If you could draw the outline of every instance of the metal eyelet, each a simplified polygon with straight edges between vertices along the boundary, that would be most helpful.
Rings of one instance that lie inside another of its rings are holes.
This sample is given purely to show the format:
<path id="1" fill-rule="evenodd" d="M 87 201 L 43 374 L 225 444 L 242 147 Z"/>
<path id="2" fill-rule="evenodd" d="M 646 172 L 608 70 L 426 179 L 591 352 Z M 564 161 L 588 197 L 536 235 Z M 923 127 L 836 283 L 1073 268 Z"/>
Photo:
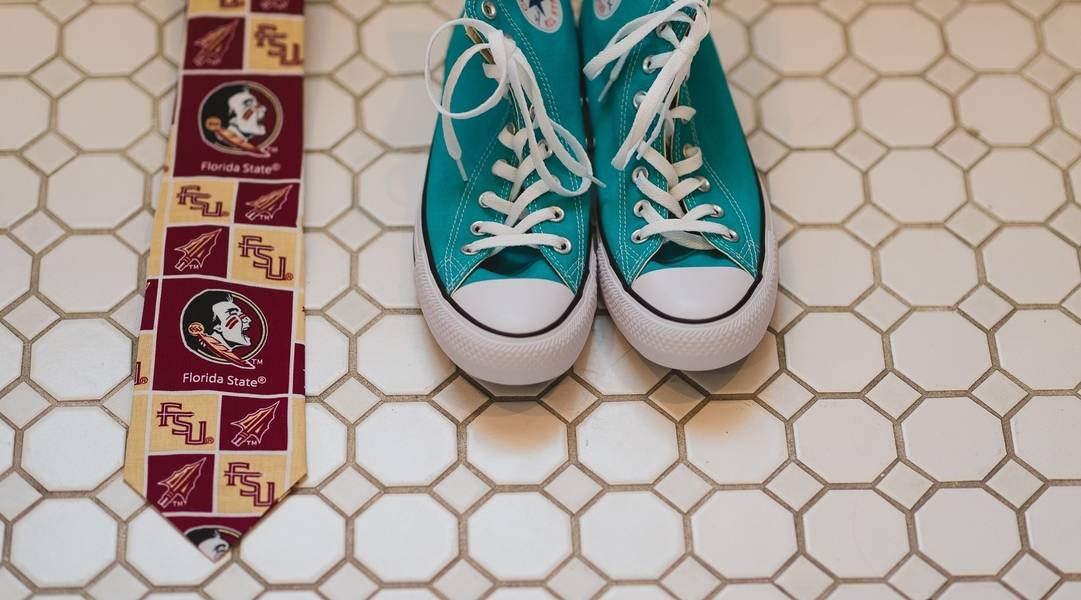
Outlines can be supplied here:
<path id="1" fill-rule="evenodd" d="M 482 225 L 482 221 L 476 221 L 471 224 L 470 229 L 473 235 L 479 236 L 483 234 L 481 230 Z"/>
<path id="2" fill-rule="evenodd" d="M 567 254 L 572 250 L 572 245 L 569 239 L 564 238 L 564 240 L 558 245 L 554 247 L 555 251 L 561 254 Z"/>
<path id="3" fill-rule="evenodd" d="M 721 206 L 714 204 L 712 207 L 714 216 L 719 218 L 724 216 L 725 212 Z"/>
<path id="4" fill-rule="evenodd" d="M 644 72 L 648 74 L 655 72 L 660 67 L 656 67 L 653 63 L 653 56 L 648 56 L 643 60 L 642 67 Z"/>
<path id="5" fill-rule="evenodd" d="M 633 208 L 633 213 L 637 216 L 641 217 L 643 211 L 647 203 L 645 200 L 640 200 L 636 202 Z"/>
<path id="6" fill-rule="evenodd" d="M 476 254 L 479 252 L 468 244 L 462 246 L 460 250 L 463 254 L 471 256 Z"/>
<path id="7" fill-rule="evenodd" d="M 509 134 L 514 135 L 517 133 L 518 129 L 516 124 L 512 122 L 506 123 L 505 129 Z"/>
<path id="8" fill-rule="evenodd" d="M 497 11 L 496 6 L 494 2 L 490 0 L 486 0 L 481 3 L 481 11 L 484 17 L 490 20 L 496 19 Z"/>
<path id="9" fill-rule="evenodd" d="M 485 201 L 485 195 L 489 192 L 484 192 L 479 195 L 477 200 L 480 207 L 485 208 L 491 208 Z"/>
<path id="10" fill-rule="evenodd" d="M 635 108 L 640 107 L 646 96 L 646 92 L 642 91 L 638 91 L 633 97 L 632 101 Z"/>
<path id="11" fill-rule="evenodd" d="M 641 178 L 648 178 L 648 171 L 645 166 L 640 166 L 635 168 L 632 172 L 631 178 L 633 182 L 637 182 Z"/>
<path id="12" fill-rule="evenodd" d="M 699 148 L 690 144 L 685 144 L 682 148 L 682 152 L 684 157 L 686 158 L 691 156 L 699 151 Z"/>
<path id="13" fill-rule="evenodd" d="M 645 238 L 641 235 L 639 230 L 635 230 L 631 235 L 631 241 L 636 244 L 639 244 L 645 241 Z"/>
<path id="14" fill-rule="evenodd" d="M 738 233 L 732 230 L 728 230 L 727 232 L 721 234 L 721 237 L 727 241 L 734 243 L 739 241 L 739 237 Z"/>
<path id="15" fill-rule="evenodd" d="M 709 192 L 711 188 L 711 185 L 709 181 L 706 177 L 700 177 L 700 184 L 697 191 L 704 192 Z"/>
<path id="16" fill-rule="evenodd" d="M 565 216 L 565 212 L 561 207 L 555 206 L 556 207 L 551 207 L 555 213 L 554 217 L 549 220 L 552 222 L 562 222 Z"/>

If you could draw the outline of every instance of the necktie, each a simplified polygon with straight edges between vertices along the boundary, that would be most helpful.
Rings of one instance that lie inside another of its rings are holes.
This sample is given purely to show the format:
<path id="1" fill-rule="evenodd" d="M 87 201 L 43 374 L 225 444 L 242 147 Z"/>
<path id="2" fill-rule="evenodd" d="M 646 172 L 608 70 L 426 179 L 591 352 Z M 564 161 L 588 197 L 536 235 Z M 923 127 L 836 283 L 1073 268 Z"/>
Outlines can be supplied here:
<path id="1" fill-rule="evenodd" d="M 125 479 L 209 558 L 218 559 L 305 474 L 303 303 L 300 220 L 301 209 L 303 0 L 189 0 L 187 40 L 147 268 L 145 300 L 134 373 L 135 389 L 126 453 Z"/>

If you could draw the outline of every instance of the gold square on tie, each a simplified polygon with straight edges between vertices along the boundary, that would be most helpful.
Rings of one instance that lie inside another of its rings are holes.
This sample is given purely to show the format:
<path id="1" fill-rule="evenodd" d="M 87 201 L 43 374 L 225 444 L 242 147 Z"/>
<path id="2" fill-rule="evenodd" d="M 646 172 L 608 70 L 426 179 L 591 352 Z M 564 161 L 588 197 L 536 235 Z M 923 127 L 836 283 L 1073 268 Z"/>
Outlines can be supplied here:
<path id="1" fill-rule="evenodd" d="M 218 432 L 219 398 L 216 394 L 192 395 L 159 395 L 152 396 L 147 418 L 150 431 L 150 452 L 177 451 L 205 451 L 215 449 Z"/>
<path id="2" fill-rule="evenodd" d="M 232 223 L 237 184 L 233 181 L 192 179 L 174 180 L 169 197 L 165 198 L 169 207 L 169 223 Z"/>
<path id="3" fill-rule="evenodd" d="M 295 229 L 273 228 L 238 228 L 232 232 L 231 279 L 265 285 L 293 287 L 296 276 L 297 235 Z"/>
<path id="4" fill-rule="evenodd" d="M 217 513 L 260 513 L 266 510 L 285 494 L 288 489 L 286 482 L 286 453 L 268 455 L 227 453 L 220 455 L 218 465 L 219 474 L 217 503 Z"/>
<path id="5" fill-rule="evenodd" d="M 202 13 L 215 14 L 231 14 L 244 13 L 246 8 L 246 0 L 189 0 L 189 14 L 198 14 Z"/>
<path id="6" fill-rule="evenodd" d="M 303 68 L 304 46 L 304 28 L 302 19 L 283 17 L 260 17 L 252 16 L 250 20 L 247 56 L 248 68 L 252 70 L 288 72 L 301 72 Z"/>

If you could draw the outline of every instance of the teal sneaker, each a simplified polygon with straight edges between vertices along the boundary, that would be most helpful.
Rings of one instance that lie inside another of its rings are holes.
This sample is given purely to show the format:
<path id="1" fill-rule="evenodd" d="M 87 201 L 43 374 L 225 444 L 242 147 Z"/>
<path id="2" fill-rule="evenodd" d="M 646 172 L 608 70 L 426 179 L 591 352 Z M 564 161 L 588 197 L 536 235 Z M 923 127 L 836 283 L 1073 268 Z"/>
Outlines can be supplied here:
<path id="1" fill-rule="evenodd" d="M 597 178 L 607 185 L 599 190 L 598 272 L 605 303 L 614 321 L 631 344 L 647 359 L 665 366 L 688 370 L 709 370 L 733 363 L 752 351 L 764 335 L 774 307 L 778 277 L 776 245 L 768 218 L 769 212 L 711 35 L 708 0 L 591 0 L 584 6 L 580 28 L 586 78 Z"/>
<path id="2" fill-rule="evenodd" d="M 528 384 L 549 380 L 568 370 L 584 346 L 596 307 L 596 272 L 591 247 L 589 190 L 593 176 L 585 139 L 579 70 L 580 54 L 569 0 L 466 0 L 463 17 L 448 23 L 434 33 L 428 51 L 429 96 L 441 115 L 434 135 L 415 238 L 415 284 L 420 307 L 433 335 L 446 354 L 466 372 L 482 380 L 505 384 Z M 442 97 L 432 97 L 432 46 L 448 28 L 452 30 L 447 54 Z"/>

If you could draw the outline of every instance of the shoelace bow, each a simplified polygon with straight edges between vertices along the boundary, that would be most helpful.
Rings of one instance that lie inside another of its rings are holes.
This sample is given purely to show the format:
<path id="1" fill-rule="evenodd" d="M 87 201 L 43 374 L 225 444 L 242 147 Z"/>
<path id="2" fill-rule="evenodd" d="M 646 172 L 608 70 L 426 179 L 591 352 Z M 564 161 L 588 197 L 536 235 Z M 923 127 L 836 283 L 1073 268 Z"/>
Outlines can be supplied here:
<path id="1" fill-rule="evenodd" d="M 564 210 L 555 206 L 527 212 L 531 203 L 549 191 L 568 198 L 584 194 L 595 181 L 588 153 L 572 134 L 548 115 L 536 76 L 525 54 L 500 30 L 481 20 L 463 18 L 450 21 L 436 30 L 430 38 L 426 58 L 426 76 L 429 99 L 440 113 L 447 153 L 455 160 L 463 180 L 469 179 L 462 158 L 462 150 L 453 126 L 453 120 L 473 118 L 494 108 L 509 94 L 524 122 L 524 127 L 517 129 L 511 124 L 498 135 L 498 142 L 515 153 L 518 164 L 512 165 L 503 160 L 496 161 L 492 168 L 493 174 L 513 184 L 506 199 L 490 191 L 482 193 L 477 201 L 505 216 L 504 222 L 478 221 L 471 225 L 473 235 L 488 236 L 463 246 L 461 251 L 471 255 L 487 249 L 500 249 L 515 246 L 549 246 L 561 253 L 571 252 L 571 240 L 557 235 L 532 232 L 533 227 L 545 221 L 558 222 L 564 218 Z M 462 53 L 449 70 L 441 99 L 433 96 L 432 51 L 434 43 L 445 30 L 455 26 L 467 27 L 483 38 Z M 464 70 L 472 58 L 482 52 L 488 61 L 483 66 L 485 75 L 498 83 L 497 87 L 487 99 L 469 110 L 454 112 L 450 108 L 454 91 Z M 544 161 L 553 156 L 571 173 L 582 179 L 578 187 L 569 190 L 548 168 Z M 523 190 L 524 181 L 535 171 L 539 179 Z"/>
<path id="2" fill-rule="evenodd" d="M 648 223 L 632 233 L 632 241 L 638 244 L 655 235 L 662 235 L 668 240 L 688 248 L 705 250 L 714 248 L 700 233 L 715 233 L 735 243 L 739 234 L 722 224 L 703 220 L 706 216 L 724 216 L 723 208 L 716 205 L 700 205 L 688 211 L 684 209 L 683 200 L 696 191 L 709 191 L 709 179 L 690 176 L 704 165 L 700 149 L 688 145 L 683 148 L 683 159 L 674 163 L 652 146 L 661 134 L 670 143 L 674 135 L 676 121 L 690 122 L 696 112 L 694 108 L 675 104 L 681 88 L 690 75 L 691 64 L 702 42 L 710 33 L 710 11 L 707 0 L 676 0 L 666 8 L 632 20 L 617 31 L 605 48 L 586 64 L 584 71 L 588 79 L 595 79 L 609 65 L 613 63 L 607 83 L 600 96 L 601 101 L 618 79 L 634 48 L 653 33 L 672 45 L 673 50 L 645 57 L 642 67 L 648 74 L 660 70 L 650 89 L 633 96 L 637 112 L 628 134 L 611 162 L 617 170 L 624 170 L 633 158 L 643 159 L 665 179 L 667 190 L 649 181 L 647 168 L 641 166 L 632 171 L 632 180 L 646 198 L 634 204 L 634 212 Z M 677 36 L 672 24 L 687 24 L 687 32 L 681 37 Z M 663 207 L 676 218 L 666 218 L 655 209 L 654 203 Z"/>

